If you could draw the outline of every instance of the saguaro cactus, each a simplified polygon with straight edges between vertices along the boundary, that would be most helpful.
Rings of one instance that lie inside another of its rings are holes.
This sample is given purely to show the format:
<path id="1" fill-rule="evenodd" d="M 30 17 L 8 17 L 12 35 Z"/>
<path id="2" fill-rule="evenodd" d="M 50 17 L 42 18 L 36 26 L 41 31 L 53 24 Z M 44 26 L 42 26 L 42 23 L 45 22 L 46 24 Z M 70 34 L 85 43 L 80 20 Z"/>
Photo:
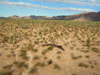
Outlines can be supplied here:
<path id="1" fill-rule="evenodd" d="M 11 43 L 14 44 L 16 43 L 16 25 L 12 24 L 10 25 L 9 26 L 9 33 L 11 33 L 10 37 L 11 35 Z"/>
<path id="2" fill-rule="evenodd" d="M 16 42 L 16 25 L 13 25 L 12 33 L 13 35 L 12 39 L 12 43 L 15 44 Z"/>

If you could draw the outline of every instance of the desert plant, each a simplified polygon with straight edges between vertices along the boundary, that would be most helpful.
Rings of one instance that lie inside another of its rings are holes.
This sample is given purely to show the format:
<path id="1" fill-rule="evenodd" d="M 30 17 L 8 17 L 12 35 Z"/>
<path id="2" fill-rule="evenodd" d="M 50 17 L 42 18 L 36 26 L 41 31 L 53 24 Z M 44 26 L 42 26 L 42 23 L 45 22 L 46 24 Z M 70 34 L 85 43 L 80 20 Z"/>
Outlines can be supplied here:
<path id="1" fill-rule="evenodd" d="M 48 50 L 53 50 L 53 47 L 48 47 Z"/>
<path id="2" fill-rule="evenodd" d="M 51 59 L 47 61 L 48 66 L 49 65 L 53 63 L 53 61 Z"/>
<path id="3" fill-rule="evenodd" d="M 39 66 L 42 67 L 46 66 L 46 63 L 44 62 L 37 62 L 35 65 L 35 67 Z"/>
<path id="4" fill-rule="evenodd" d="M 62 56 L 57 56 L 57 59 L 60 59 L 61 57 Z"/>
<path id="5" fill-rule="evenodd" d="M 22 48 L 20 55 L 22 58 L 23 59 L 28 60 L 27 51 L 23 49 Z"/>
<path id="6" fill-rule="evenodd" d="M 93 50 L 91 51 L 98 53 L 99 51 L 99 49 L 94 47 L 90 49 Z"/>
<path id="7" fill-rule="evenodd" d="M 79 63 L 78 65 L 79 67 L 83 67 L 88 68 L 89 67 L 88 64 L 83 63 Z"/>
<path id="8" fill-rule="evenodd" d="M 72 53 L 71 55 L 72 59 L 76 60 L 77 59 L 82 58 L 82 56 L 74 56 Z"/>
<path id="9" fill-rule="evenodd" d="M 13 74 L 9 71 L 0 71 L 0 75 L 11 75 Z"/>
<path id="10" fill-rule="evenodd" d="M 49 58 L 45 56 L 44 58 L 45 60 Z"/>
<path id="11" fill-rule="evenodd" d="M 61 68 L 58 64 L 54 64 L 54 69 L 56 69 L 60 70 Z"/>
<path id="12" fill-rule="evenodd" d="M 34 46 L 34 44 L 33 46 L 30 42 L 27 47 L 27 49 L 33 51 L 34 52 L 38 52 L 38 49 L 35 49 Z"/>
<path id="13" fill-rule="evenodd" d="M 40 56 L 37 55 L 32 58 L 35 60 L 40 59 Z"/>
<path id="14" fill-rule="evenodd" d="M 32 49 L 33 52 L 38 52 L 38 49 Z"/>
<path id="15" fill-rule="evenodd" d="M 21 68 L 23 67 L 28 68 L 28 65 L 23 62 L 19 62 L 15 61 L 16 62 L 13 62 L 16 67 Z"/>
<path id="16" fill-rule="evenodd" d="M 63 52 L 59 51 L 58 50 L 57 54 L 61 54 Z"/>
<path id="17" fill-rule="evenodd" d="M 84 57 L 88 58 L 91 56 L 87 55 Z"/>
<path id="18" fill-rule="evenodd" d="M 29 74 L 30 72 L 30 74 L 38 72 L 38 68 L 34 66 L 30 69 Z"/>
<path id="19" fill-rule="evenodd" d="M 12 65 L 13 64 L 7 65 L 3 66 L 3 68 L 4 68 L 7 69 L 5 68 L 11 69 Z"/>
<path id="20" fill-rule="evenodd" d="M 4 43 L 8 42 L 8 41 L 10 38 L 8 36 L 4 36 L 2 42 Z"/>

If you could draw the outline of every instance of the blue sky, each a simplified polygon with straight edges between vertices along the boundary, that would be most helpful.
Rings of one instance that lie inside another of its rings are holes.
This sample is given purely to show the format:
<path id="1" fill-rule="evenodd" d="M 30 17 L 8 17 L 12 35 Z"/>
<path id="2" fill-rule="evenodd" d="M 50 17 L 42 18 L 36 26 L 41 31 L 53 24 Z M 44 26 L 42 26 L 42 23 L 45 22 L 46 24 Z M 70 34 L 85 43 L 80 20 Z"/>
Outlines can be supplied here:
<path id="1" fill-rule="evenodd" d="M 66 15 L 70 15 L 77 14 L 83 12 L 95 12 L 93 11 L 97 12 L 100 11 L 100 0 L 0 0 L 0 16 L 2 17 L 6 17 L 15 15 L 22 16 L 36 15 L 45 16 L 51 16 Z"/>

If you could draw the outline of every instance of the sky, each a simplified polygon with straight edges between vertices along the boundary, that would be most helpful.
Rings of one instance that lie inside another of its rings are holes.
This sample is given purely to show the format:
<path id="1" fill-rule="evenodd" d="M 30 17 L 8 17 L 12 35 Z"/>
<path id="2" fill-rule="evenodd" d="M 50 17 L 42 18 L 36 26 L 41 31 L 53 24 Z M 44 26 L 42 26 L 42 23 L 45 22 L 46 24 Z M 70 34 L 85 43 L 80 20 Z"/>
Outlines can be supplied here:
<path id="1" fill-rule="evenodd" d="M 15 15 L 20 16 L 27 16 L 31 15 L 44 16 L 52 16 L 67 15 L 71 15 L 80 13 L 85 12 L 96 12 L 100 11 L 100 0 L 0 0 L 0 17 L 6 17 Z"/>

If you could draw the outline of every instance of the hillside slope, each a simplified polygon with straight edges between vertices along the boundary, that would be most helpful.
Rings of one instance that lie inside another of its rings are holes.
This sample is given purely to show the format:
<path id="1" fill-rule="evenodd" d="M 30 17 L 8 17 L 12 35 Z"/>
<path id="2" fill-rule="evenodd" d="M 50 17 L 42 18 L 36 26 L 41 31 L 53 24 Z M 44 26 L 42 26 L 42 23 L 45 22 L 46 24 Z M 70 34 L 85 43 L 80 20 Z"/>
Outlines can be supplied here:
<path id="1" fill-rule="evenodd" d="M 80 21 L 100 21 L 100 12 L 91 12 L 87 13 L 83 13 L 76 15 L 74 15 L 66 17 L 67 20 L 71 20 Z"/>

